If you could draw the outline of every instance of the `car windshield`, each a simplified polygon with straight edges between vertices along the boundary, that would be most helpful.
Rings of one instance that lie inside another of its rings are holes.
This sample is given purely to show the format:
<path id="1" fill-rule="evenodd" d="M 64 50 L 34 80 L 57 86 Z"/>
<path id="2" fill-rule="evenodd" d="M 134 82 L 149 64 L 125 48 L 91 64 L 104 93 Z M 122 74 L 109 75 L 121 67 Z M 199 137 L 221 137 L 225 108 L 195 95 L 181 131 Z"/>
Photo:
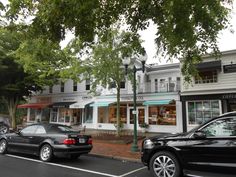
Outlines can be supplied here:
<path id="1" fill-rule="evenodd" d="M 72 127 L 63 125 L 51 125 L 49 129 L 49 132 L 76 132 L 76 129 L 75 131 Z"/>

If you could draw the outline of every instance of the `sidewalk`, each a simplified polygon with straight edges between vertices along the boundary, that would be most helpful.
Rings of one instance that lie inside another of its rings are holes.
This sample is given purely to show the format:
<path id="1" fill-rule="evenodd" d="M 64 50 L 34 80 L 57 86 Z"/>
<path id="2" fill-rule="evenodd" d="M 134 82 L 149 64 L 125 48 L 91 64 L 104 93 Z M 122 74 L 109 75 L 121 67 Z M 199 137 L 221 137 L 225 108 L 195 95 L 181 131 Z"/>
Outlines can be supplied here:
<path id="1" fill-rule="evenodd" d="M 133 144 L 121 144 L 107 143 L 96 140 L 93 140 L 93 148 L 90 154 L 101 156 L 109 157 L 110 158 L 126 160 L 138 162 L 141 162 L 141 156 L 140 152 L 131 152 L 131 145 Z M 141 149 L 141 145 L 142 141 L 143 140 L 138 141 L 139 150 Z"/>

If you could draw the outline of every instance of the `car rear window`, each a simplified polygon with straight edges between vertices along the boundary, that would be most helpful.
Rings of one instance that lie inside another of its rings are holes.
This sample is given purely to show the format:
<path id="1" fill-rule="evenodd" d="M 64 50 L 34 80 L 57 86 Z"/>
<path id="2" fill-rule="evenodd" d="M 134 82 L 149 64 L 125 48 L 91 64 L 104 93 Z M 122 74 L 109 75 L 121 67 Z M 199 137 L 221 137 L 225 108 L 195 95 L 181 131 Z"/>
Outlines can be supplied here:
<path id="1" fill-rule="evenodd" d="M 57 133 L 62 132 L 60 133 L 65 132 L 75 132 L 75 131 L 72 127 L 68 126 L 60 125 L 52 125 L 51 127 L 50 125 L 48 132 L 53 132 Z"/>

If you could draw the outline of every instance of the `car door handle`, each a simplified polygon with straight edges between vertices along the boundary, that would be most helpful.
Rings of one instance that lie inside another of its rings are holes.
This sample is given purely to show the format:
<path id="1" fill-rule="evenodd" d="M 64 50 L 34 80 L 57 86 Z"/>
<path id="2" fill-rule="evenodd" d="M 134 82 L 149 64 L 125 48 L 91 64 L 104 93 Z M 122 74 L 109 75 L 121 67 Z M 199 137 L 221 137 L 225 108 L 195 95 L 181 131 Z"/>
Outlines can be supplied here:
<path id="1" fill-rule="evenodd" d="M 31 136 L 32 137 L 27 137 L 30 139 L 34 138 Z"/>

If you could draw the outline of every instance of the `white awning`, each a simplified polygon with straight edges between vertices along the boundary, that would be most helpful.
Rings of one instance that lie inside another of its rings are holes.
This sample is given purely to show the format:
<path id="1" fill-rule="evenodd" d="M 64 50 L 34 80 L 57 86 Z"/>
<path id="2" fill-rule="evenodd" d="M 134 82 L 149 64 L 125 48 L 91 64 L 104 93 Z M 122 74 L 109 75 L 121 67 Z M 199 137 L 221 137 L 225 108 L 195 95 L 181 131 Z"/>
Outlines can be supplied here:
<path id="1" fill-rule="evenodd" d="M 94 102 L 90 100 L 90 101 L 77 102 L 73 104 L 71 104 L 69 108 L 74 109 L 85 108 L 86 105 L 93 103 Z"/>

